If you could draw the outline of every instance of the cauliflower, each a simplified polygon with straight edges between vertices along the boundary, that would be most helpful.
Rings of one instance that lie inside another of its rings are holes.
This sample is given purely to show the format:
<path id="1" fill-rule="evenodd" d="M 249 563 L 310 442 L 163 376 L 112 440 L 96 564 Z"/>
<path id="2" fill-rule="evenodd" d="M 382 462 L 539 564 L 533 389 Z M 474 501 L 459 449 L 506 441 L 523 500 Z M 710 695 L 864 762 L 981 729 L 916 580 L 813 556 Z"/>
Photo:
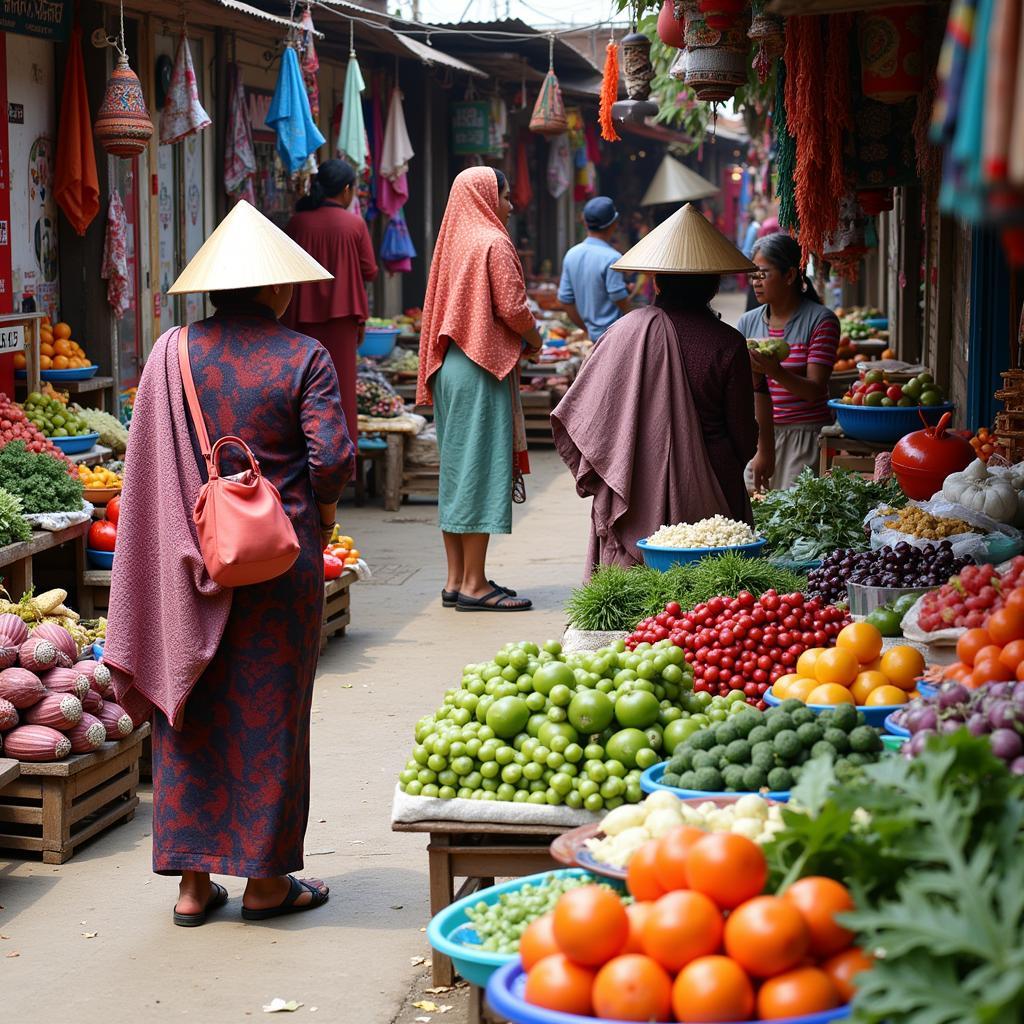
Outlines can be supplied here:
<path id="1" fill-rule="evenodd" d="M 644 826 L 645 812 L 642 805 L 631 804 L 618 807 L 607 814 L 601 822 L 601 830 L 608 836 L 616 836 L 629 829 Z"/>
<path id="2" fill-rule="evenodd" d="M 683 548 L 695 549 L 737 546 L 753 543 L 756 538 L 749 525 L 717 515 L 692 524 L 664 525 L 647 539 L 648 544 L 658 547 Z"/>
<path id="3" fill-rule="evenodd" d="M 682 805 L 681 800 L 672 793 L 667 791 L 661 790 L 653 793 L 648 796 L 642 805 L 646 813 L 661 809 L 668 809 L 679 810 Z"/>
<path id="4" fill-rule="evenodd" d="M 761 840 L 763 835 L 764 824 L 760 819 L 751 817 L 737 817 L 733 822 L 729 831 L 755 841 Z"/>
<path id="5" fill-rule="evenodd" d="M 624 867 L 634 852 L 651 838 L 643 827 L 633 827 L 625 830 L 612 837 L 599 840 L 591 840 L 586 843 L 587 847 L 595 858 L 602 863 L 608 864 L 615 867 Z"/>
<path id="6" fill-rule="evenodd" d="M 763 820 L 769 817 L 770 806 L 764 799 L 757 795 L 752 794 L 741 797 L 733 806 L 735 815 L 739 818 L 749 818 Z"/>
<path id="7" fill-rule="evenodd" d="M 660 808 L 648 815 L 644 826 L 649 835 L 653 838 L 659 838 L 674 828 L 684 824 L 684 819 L 678 809 Z"/>

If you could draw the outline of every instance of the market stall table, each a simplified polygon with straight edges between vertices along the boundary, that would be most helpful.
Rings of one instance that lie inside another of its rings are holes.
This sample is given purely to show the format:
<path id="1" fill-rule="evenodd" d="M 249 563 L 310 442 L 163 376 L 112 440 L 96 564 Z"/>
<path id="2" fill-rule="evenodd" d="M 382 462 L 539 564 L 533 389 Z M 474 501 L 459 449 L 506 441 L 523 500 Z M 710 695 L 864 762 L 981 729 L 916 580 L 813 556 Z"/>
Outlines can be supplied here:
<path id="1" fill-rule="evenodd" d="M 92 524 L 89 520 L 58 531 L 34 531 L 30 538 L 26 541 L 0 547 L 0 567 L 6 588 L 11 595 L 19 595 L 30 590 L 33 585 L 33 576 L 32 563 L 34 556 L 85 536 Z"/>
<path id="2" fill-rule="evenodd" d="M 0 758 L 0 791 L 9 783 L 11 783 L 19 777 L 21 768 L 19 761 L 7 758 Z"/>
<path id="3" fill-rule="evenodd" d="M 437 495 L 436 478 L 431 489 L 431 481 L 406 471 L 406 438 L 420 433 L 426 425 L 425 418 L 407 413 L 398 417 L 381 419 L 363 416 L 358 417 L 360 434 L 384 434 L 387 444 L 383 464 L 383 493 L 384 509 L 391 512 L 399 510 L 403 500 L 409 493 L 423 493 Z"/>
<path id="4" fill-rule="evenodd" d="M 833 466 L 872 476 L 875 469 L 875 456 L 892 450 L 892 444 L 862 441 L 845 436 L 837 425 L 824 427 L 819 435 L 819 476 L 825 476 Z"/>

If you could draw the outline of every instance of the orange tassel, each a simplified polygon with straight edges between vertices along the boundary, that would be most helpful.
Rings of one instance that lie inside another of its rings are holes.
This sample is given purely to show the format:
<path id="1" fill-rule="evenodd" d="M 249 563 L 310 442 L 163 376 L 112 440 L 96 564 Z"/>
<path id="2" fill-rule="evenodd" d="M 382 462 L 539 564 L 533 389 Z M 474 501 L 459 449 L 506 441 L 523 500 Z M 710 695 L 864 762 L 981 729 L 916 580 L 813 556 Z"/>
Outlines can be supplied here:
<path id="1" fill-rule="evenodd" d="M 616 101 L 618 92 L 619 76 L 618 47 L 614 40 L 607 43 L 605 63 L 603 73 L 600 98 L 599 113 L 600 133 L 602 138 L 609 142 L 619 141 L 620 137 L 615 128 L 612 116 L 612 106 Z"/>

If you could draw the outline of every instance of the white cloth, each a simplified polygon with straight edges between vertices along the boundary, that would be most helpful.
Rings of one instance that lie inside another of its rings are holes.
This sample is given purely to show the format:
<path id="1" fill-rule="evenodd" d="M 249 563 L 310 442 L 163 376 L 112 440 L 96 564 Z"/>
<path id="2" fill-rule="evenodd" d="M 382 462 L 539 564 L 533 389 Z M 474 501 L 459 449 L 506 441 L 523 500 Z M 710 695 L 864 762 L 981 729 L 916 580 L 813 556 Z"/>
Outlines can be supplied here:
<path id="1" fill-rule="evenodd" d="M 405 795 L 396 784 L 393 798 L 391 823 L 440 822 L 451 821 L 487 824 L 548 825 L 555 827 L 574 827 L 599 821 L 603 814 L 561 806 L 454 798 L 445 799 Z"/>
<path id="2" fill-rule="evenodd" d="M 380 173 L 393 182 L 408 171 L 409 163 L 415 153 L 408 134 L 400 89 L 394 87 L 392 94 L 385 129 L 380 158 Z"/>
<path id="3" fill-rule="evenodd" d="M 572 183 L 573 178 L 571 156 L 567 132 L 549 139 L 549 153 L 547 169 L 547 185 L 549 193 L 553 198 L 558 199 L 568 188 Z"/>

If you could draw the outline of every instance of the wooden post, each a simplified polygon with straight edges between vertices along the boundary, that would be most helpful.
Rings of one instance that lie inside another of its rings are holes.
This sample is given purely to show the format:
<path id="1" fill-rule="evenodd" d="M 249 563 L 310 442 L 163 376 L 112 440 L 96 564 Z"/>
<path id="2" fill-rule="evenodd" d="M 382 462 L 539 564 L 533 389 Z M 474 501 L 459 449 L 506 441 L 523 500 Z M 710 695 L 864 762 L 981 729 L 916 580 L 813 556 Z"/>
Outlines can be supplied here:
<path id="1" fill-rule="evenodd" d="M 452 836 L 441 833 L 431 833 L 428 848 L 429 892 L 431 915 L 435 915 L 451 904 L 454 898 L 454 890 L 449 850 Z M 434 986 L 451 986 L 454 981 L 454 970 L 451 960 L 435 951 L 432 960 L 432 978 Z"/>
<path id="2" fill-rule="evenodd" d="M 401 508 L 402 496 L 401 492 L 404 462 L 405 434 L 390 431 L 387 435 L 387 448 L 385 464 L 384 499 L 384 508 L 388 511 L 397 511 Z"/>

